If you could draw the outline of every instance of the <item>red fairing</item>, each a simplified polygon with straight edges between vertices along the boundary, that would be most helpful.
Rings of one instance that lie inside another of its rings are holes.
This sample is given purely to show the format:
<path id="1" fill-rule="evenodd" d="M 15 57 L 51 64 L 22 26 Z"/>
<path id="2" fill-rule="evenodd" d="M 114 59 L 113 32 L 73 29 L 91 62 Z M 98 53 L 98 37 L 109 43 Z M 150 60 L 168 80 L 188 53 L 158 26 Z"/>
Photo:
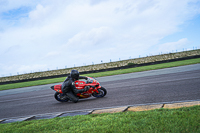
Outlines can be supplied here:
<path id="1" fill-rule="evenodd" d="M 87 84 L 83 81 L 78 80 L 76 81 L 75 82 L 75 87 L 78 89 L 84 89 L 84 88 L 86 85 Z"/>
<path id="2" fill-rule="evenodd" d="M 58 84 L 60 85 L 55 85 L 54 88 L 54 90 L 60 93 L 63 93 L 61 87 L 62 89 L 62 84 Z"/>
<path id="3" fill-rule="evenodd" d="M 88 76 L 89 80 L 87 80 L 87 82 L 80 80 L 75 81 L 75 87 L 78 89 L 84 89 L 86 85 L 87 86 L 90 86 L 90 88 L 87 92 L 79 93 L 76 95 L 80 98 L 87 98 L 91 96 L 92 95 L 96 97 L 98 97 L 97 94 L 98 93 L 99 95 L 99 91 L 96 89 L 102 89 L 102 87 L 101 87 L 99 82 L 96 79 L 89 77 Z M 61 94 L 63 93 L 61 89 L 62 88 L 62 84 L 57 85 L 50 87 L 57 92 L 59 92 Z M 102 95 L 102 97 L 106 95 L 106 91 L 105 88 L 103 88 L 105 92 L 104 91 L 105 95 Z"/>
<path id="4" fill-rule="evenodd" d="M 87 98 L 91 96 L 92 93 L 97 92 L 98 94 L 98 90 L 97 89 L 101 87 L 98 81 L 94 79 L 93 79 L 91 83 L 86 83 L 85 81 L 81 81 L 79 80 L 75 81 L 75 87 L 78 89 L 84 89 L 85 86 L 97 86 L 95 88 L 91 87 L 90 88 L 87 92 L 79 93 L 76 95 L 83 98 Z"/>

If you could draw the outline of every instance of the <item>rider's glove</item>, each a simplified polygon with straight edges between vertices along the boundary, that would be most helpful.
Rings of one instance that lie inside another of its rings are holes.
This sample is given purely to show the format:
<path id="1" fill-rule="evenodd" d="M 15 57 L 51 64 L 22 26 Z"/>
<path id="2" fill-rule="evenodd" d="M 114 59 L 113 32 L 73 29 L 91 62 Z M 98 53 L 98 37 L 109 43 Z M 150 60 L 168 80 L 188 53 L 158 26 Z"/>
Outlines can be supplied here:
<path id="1" fill-rule="evenodd" d="M 87 82 L 89 83 L 90 82 L 90 78 L 87 78 Z"/>

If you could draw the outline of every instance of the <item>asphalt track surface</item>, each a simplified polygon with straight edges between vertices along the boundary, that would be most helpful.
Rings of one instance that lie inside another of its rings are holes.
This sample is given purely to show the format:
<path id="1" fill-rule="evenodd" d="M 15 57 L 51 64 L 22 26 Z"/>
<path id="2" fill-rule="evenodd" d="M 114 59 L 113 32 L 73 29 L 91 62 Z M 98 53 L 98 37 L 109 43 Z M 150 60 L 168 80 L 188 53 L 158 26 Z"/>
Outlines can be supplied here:
<path id="1" fill-rule="evenodd" d="M 57 112 L 61 112 L 82 110 L 102 108 L 108 107 L 112 107 L 132 105 L 140 104 L 159 103 L 167 102 L 180 101 L 195 100 L 200 99 L 200 64 L 186 66 L 162 69 L 135 73 L 112 76 L 97 78 L 100 82 L 103 87 L 107 89 L 107 95 L 103 98 L 95 98 L 93 97 L 85 99 L 80 99 L 79 103 L 74 103 L 70 102 L 62 103 L 59 102 L 54 99 L 54 91 L 49 88 L 53 84 L 30 87 L 28 87 L 10 90 L 0 91 L 0 119 L 7 118 L 33 115 L 49 113 Z"/>

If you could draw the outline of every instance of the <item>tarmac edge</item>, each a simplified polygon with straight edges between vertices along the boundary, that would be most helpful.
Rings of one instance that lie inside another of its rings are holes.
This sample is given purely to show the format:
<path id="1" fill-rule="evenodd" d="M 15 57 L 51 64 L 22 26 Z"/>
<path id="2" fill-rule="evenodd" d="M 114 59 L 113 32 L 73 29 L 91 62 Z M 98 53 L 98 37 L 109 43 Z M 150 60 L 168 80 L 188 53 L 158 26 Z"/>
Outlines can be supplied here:
<path id="1" fill-rule="evenodd" d="M 56 113 L 46 114 L 42 114 L 30 116 L 28 117 L 26 116 L 18 118 L 12 118 L 8 119 L 4 118 L 5 119 L 0 119 L 0 124 L 9 123 L 20 121 L 29 121 L 35 119 L 33 120 L 42 119 L 49 119 L 57 117 L 71 116 L 82 115 L 98 114 L 107 113 L 115 113 L 129 111 L 135 111 L 133 112 L 141 111 L 145 111 L 157 109 L 163 108 L 168 109 L 173 109 L 185 107 L 189 107 L 193 106 L 200 105 L 200 100 L 196 101 L 189 101 L 183 102 L 185 101 L 180 102 L 168 103 L 159 103 L 140 105 L 135 105 L 125 106 L 110 108 L 99 109 L 84 111 L 65 112 Z"/>

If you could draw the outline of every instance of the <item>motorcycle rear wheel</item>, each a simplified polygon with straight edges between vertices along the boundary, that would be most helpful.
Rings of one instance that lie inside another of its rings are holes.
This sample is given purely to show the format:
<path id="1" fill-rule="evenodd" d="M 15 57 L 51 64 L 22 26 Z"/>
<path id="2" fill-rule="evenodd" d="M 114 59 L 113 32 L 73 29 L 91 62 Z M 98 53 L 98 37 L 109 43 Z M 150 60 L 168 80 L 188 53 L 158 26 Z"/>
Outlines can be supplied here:
<path id="1" fill-rule="evenodd" d="M 65 99 L 61 99 L 62 95 L 63 96 L 65 95 L 58 92 L 57 91 L 54 95 L 54 97 L 57 101 L 62 102 L 66 102 L 70 99 L 67 98 Z"/>
<path id="2" fill-rule="evenodd" d="M 98 89 L 97 89 L 99 93 L 94 92 L 92 95 L 95 97 L 99 98 L 103 97 L 107 94 L 107 90 L 103 87 L 102 87 Z"/>

